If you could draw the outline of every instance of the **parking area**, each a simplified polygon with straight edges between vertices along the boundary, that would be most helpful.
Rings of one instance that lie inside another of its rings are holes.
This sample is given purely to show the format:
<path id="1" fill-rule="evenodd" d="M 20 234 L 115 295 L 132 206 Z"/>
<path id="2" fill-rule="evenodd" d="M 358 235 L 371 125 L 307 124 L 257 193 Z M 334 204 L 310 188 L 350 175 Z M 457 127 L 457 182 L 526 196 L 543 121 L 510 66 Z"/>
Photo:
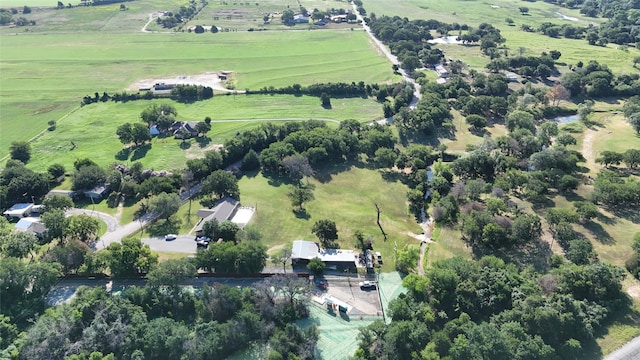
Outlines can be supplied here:
<path id="1" fill-rule="evenodd" d="M 347 308 L 346 315 L 350 317 L 355 316 L 382 316 L 382 310 L 378 288 L 375 284 L 375 281 L 369 280 L 375 285 L 368 287 L 360 287 L 359 283 L 365 280 L 363 278 L 336 276 L 329 276 L 324 277 L 327 285 L 325 290 L 315 282 L 315 294 L 312 298 L 312 301 L 322 306 L 330 306 L 333 302 L 336 306 L 342 306 Z"/>

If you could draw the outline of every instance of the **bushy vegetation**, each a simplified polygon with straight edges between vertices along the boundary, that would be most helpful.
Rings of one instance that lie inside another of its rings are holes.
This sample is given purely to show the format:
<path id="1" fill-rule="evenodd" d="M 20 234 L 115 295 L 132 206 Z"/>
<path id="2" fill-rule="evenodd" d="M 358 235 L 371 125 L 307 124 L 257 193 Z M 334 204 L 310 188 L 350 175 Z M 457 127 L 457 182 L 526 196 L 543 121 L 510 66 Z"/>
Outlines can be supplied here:
<path id="1" fill-rule="evenodd" d="M 628 303 L 620 282 L 625 277 L 622 269 L 602 263 L 585 265 L 561 264 L 546 274 L 528 270 L 521 271 L 514 266 L 494 257 L 484 257 L 474 262 L 457 257 L 435 263 L 424 275 L 410 274 L 402 282 L 410 290 L 390 303 L 389 308 L 392 320 L 388 325 L 378 321 L 361 330 L 359 348 L 354 355 L 355 359 L 405 359 L 411 357 L 426 359 L 450 358 L 455 359 L 487 358 L 534 359 L 580 359 L 584 349 L 592 346 L 597 332 L 612 313 Z"/>

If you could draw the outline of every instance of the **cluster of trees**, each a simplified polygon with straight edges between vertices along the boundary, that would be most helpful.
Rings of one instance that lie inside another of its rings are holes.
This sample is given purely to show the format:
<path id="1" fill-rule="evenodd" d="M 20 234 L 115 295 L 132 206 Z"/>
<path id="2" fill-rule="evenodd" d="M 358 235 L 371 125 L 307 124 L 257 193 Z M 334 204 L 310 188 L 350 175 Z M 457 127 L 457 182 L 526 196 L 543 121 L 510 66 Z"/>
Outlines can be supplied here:
<path id="1" fill-rule="evenodd" d="M 613 208 L 621 209 L 638 206 L 640 203 L 640 182 L 633 179 L 627 179 L 612 171 L 606 170 L 599 172 L 594 182 L 594 190 L 590 195 L 593 201 L 606 205 Z"/>
<path id="2" fill-rule="evenodd" d="M 531 270 L 521 271 L 514 266 L 494 257 L 484 257 L 478 261 L 465 260 L 459 257 L 438 262 L 423 275 L 411 274 L 402 281 L 409 291 L 391 302 L 389 308 L 392 320 L 388 325 L 378 321 L 361 330 L 359 347 L 354 356 L 355 359 L 405 359 L 409 358 L 432 359 L 448 358 L 453 359 L 499 358 L 510 359 L 579 359 L 594 343 L 595 335 L 609 315 L 622 306 L 627 306 L 627 298 L 622 290 L 621 281 L 624 277 L 623 270 L 607 264 L 597 263 L 582 266 L 560 262 L 548 273 L 537 273 Z"/>
<path id="3" fill-rule="evenodd" d="M 625 103 L 623 107 L 623 112 L 626 118 L 630 125 L 631 125 L 638 135 L 640 135 L 640 95 L 636 95 L 629 98 Z"/>
<path id="4" fill-rule="evenodd" d="M 319 83 L 310 85 L 305 87 L 297 83 L 283 88 L 276 88 L 272 86 L 262 88 L 255 92 L 253 91 L 247 90 L 247 94 L 257 93 L 260 94 L 282 94 L 303 95 L 307 95 L 319 97 L 323 94 L 336 98 L 363 97 L 374 96 L 374 92 L 380 89 L 381 87 L 385 88 L 389 85 L 367 84 L 361 81 L 357 83 L 353 82 L 351 84 L 345 83 Z"/>
<path id="5" fill-rule="evenodd" d="M 199 34 L 203 33 L 205 32 L 205 28 L 201 25 L 196 25 L 193 30 L 194 33 Z M 210 30 L 211 33 L 218 33 L 219 31 L 218 27 L 214 25 L 211 25 Z M 192 31 L 190 27 L 187 32 L 191 32 Z"/>
<path id="6" fill-rule="evenodd" d="M 397 56 L 402 68 L 411 74 L 415 69 L 427 66 L 432 66 L 440 62 L 443 57 L 442 51 L 438 49 L 433 49 L 426 41 L 432 39 L 430 31 L 447 25 L 436 21 L 413 20 L 411 21 L 406 18 L 401 18 L 397 16 L 391 17 L 386 16 L 376 17 L 375 14 L 371 14 L 370 18 L 367 18 L 367 23 L 370 27 L 373 34 L 379 39 L 387 44 L 393 54 Z"/>
<path id="7" fill-rule="evenodd" d="M 611 165 L 619 165 L 624 162 L 628 168 L 633 169 L 640 164 L 640 150 L 636 149 L 629 149 L 622 153 L 611 151 L 603 151 L 600 155 L 596 160 L 597 163 L 600 163 L 608 167 Z"/>
<path id="8" fill-rule="evenodd" d="M 36 25 L 36 20 L 29 20 L 24 17 L 15 18 L 12 16 L 18 14 L 18 10 L 14 8 L 10 9 L 0 9 L 0 25 L 7 25 L 12 23 L 16 26 L 23 26 L 32 25 L 32 26 Z M 31 13 L 31 8 L 25 5 L 22 10 L 22 14 L 27 14 Z"/>
<path id="9" fill-rule="evenodd" d="M 632 256 L 626 261 L 625 266 L 628 271 L 637 279 L 640 279 L 640 232 L 634 235 L 632 245 L 631 245 L 633 252 Z"/>
<path id="10" fill-rule="evenodd" d="M 179 10 L 175 12 L 167 12 L 162 16 L 158 17 L 156 21 L 158 25 L 160 25 L 166 28 L 174 28 L 180 24 L 188 22 L 194 16 L 199 12 L 196 1 L 191 1 L 188 6 L 181 6 Z"/>
<path id="11" fill-rule="evenodd" d="M 572 72 L 566 73 L 561 80 L 561 84 L 571 92 L 572 96 L 577 96 L 584 95 L 593 98 L 612 96 L 635 96 L 640 95 L 640 74 L 626 74 L 615 76 L 612 72 L 606 65 L 600 64 L 596 60 L 591 60 L 585 65 L 580 62 L 574 67 Z"/>
<path id="12" fill-rule="evenodd" d="M 146 91 L 143 93 L 129 93 L 125 91 L 115 93 L 111 95 L 105 92 L 101 95 L 96 91 L 93 96 L 87 95 L 82 98 L 81 104 L 82 106 L 94 103 L 111 101 L 118 102 L 125 102 L 139 100 L 147 100 L 163 98 L 170 98 L 176 101 L 188 102 L 209 99 L 214 96 L 213 90 L 211 87 L 199 85 L 176 85 L 168 94 L 153 92 L 155 91 Z"/>
<path id="13" fill-rule="evenodd" d="M 204 100 L 212 98 L 214 95 L 213 90 L 211 87 L 199 85 L 185 85 L 179 84 L 174 87 L 171 91 L 171 98 L 176 101 L 189 101 Z"/>
<path id="14" fill-rule="evenodd" d="M 498 72 L 502 70 L 511 70 L 525 77 L 535 77 L 544 80 L 557 71 L 554 62 L 560 58 L 561 54 L 558 50 L 553 50 L 548 53 L 544 52 L 539 57 L 533 56 L 517 56 L 508 58 L 495 58 L 485 67 L 493 72 Z"/>
<path id="15" fill-rule="evenodd" d="M 158 359 L 186 357 L 190 359 L 224 359 L 239 350 L 247 348 L 251 343 L 268 344 L 270 349 L 264 358 L 275 359 L 313 359 L 319 334 L 314 326 L 303 330 L 292 322 L 308 315 L 306 304 L 297 295 L 306 293 L 309 288 L 306 282 L 291 278 L 271 278 L 242 289 L 225 286 L 209 287 L 205 285 L 198 292 L 182 291 L 178 283 L 195 275 L 195 267 L 185 259 L 165 261 L 150 271 L 147 286 L 128 288 L 119 295 L 113 295 L 101 288 L 80 288 L 73 301 L 51 308 L 36 320 L 26 332 L 17 335 L 21 328 L 5 324 L 8 331 L 3 331 L 3 346 L 18 359 L 46 358 L 51 359 Z M 39 291 L 40 284 L 36 283 L 33 291 Z"/>
<path id="16" fill-rule="evenodd" d="M 196 255 L 194 262 L 198 268 L 217 273 L 252 274 L 259 273 L 264 267 L 268 258 L 266 251 L 266 247 L 257 241 L 244 241 L 236 244 L 232 241 L 223 241 L 223 242 L 210 244 L 208 248 L 199 250 Z"/>
<path id="17" fill-rule="evenodd" d="M 51 183 L 54 179 L 50 173 L 44 173 L 36 172 L 26 167 L 22 161 L 11 159 L 6 162 L 4 169 L 0 174 L 0 200 L 1 208 L 5 209 L 17 202 L 29 202 L 42 199 L 48 193 Z"/>
<path id="18" fill-rule="evenodd" d="M 541 24 L 537 30 L 528 25 L 522 25 L 521 29 L 525 31 L 536 31 L 551 37 L 557 37 L 562 36 L 571 39 L 586 39 L 590 45 L 606 46 L 607 43 L 613 43 L 625 46 L 628 44 L 635 44 L 640 41 L 640 37 L 637 31 L 634 30 L 639 16 L 636 11 L 629 11 L 638 7 L 633 1 L 619 0 L 607 1 L 606 6 L 593 1 L 551 0 L 544 0 L 571 8 L 579 7 L 582 14 L 591 17 L 602 17 L 608 19 L 598 27 L 592 24 L 586 27 L 582 27 L 569 24 L 558 25 L 548 22 Z"/>

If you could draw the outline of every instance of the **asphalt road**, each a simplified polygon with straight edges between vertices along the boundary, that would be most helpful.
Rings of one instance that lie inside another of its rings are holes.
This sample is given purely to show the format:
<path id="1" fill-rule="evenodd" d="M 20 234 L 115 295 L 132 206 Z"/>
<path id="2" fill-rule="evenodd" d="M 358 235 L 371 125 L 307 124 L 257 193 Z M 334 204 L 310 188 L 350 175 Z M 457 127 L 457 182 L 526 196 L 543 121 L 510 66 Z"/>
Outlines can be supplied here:
<path id="1" fill-rule="evenodd" d="M 197 249 L 196 248 L 195 235 L 178 235 L 176 239 L 172 240 L 166 240 L 162 237 L 142 238 L 141 240 L 144 244 L 148 244 L 153 251 L 182 253 L 195 254 Z"/>
<path id="2" fill-rule="evenodd" d="M 623 346 L 617 350 L 606 356 L 603 360 L 640 360 L 640 335 L 627 343 Z"/>

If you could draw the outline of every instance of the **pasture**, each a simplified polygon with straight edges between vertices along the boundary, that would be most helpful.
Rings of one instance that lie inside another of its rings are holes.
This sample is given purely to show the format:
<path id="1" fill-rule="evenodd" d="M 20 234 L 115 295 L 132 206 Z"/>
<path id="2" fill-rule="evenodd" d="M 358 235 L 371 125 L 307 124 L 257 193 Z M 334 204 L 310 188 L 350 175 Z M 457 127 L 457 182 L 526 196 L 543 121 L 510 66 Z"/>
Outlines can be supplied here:
<path id="1" fill-rule="evenodd" d="M 382 105 L 373 100 L 357 98 L 332 99 L 332 109 L 323 109 L 317 97 L 282 95 L 249 95 L 216 96 L 209 100 L 190 103 L 171 103 L 176 107 L 179 121 L 202 121 L 207 115 L 212 118 L 212 128 L 205 139 L 191 139 L 185 142 L 169 137 L 154 137 L 150 143 L 132 151 L 122 151 L 123 147 L 115 133 L 118 126 L 125 123 L 141 122 L 140 113 L 153 103 L 169 102 L 169 100 L 97 103 L 78 108 L 59 123 L 55 131 L 47 131 L 32 144 L 33 155 L 28 167 L 38 170 L 44 170 L 53 163 L 60 163 L 70 170 L 75 160 L 81 158 L 90 158 L 97 163 L 104 166 L 115 162 L 126 162 L 141 161 L 146 168 L 163 169 L 176 169 L 184 167 L 186 159 L 202 156 L 203 152 L 211 149 L 213 144 L 223 144 L 224 140 L 257 125 L 262 121 L 274 121 L 280 119 L 332 119 L 336 121 L 351 119 L 362 121 L 368 121 L 382 117 Z M 77 144 L 74 149 L 72 143 Z"/>
<path id="2" fill-rule="evenodd" d="M 504 30 L 507 26 L 505 18 L 512 18 L 517 26 L 525 23 L 535 28 L 543 22 L 566 23 L 572 23 L 576 25 L 585 26 L 591 23 L 598 24 L 602 19 L 587 18 L 574 9 L 568 9 L 544 2 L 523 2 L 507 0 L 494 0 L 490 2 L 475 0 L 451 0 L 447 1 L 429 0 L 411 0 L 390 2 L 383 0 L 367 0 L 363 5 L 369 14 L 374 13 L 378 16 L 384 15 L 406 17 L 410 19 L 436 19 L 443 22 L 465 24 L 476 26 L 482 23 L 489 23 Z M 520 14 L 519 7 L 529 7 L 529 12 L 525 15 Z"/>
<path id="3" fill-rule="evenodd" d="M 257 89 L 267 86 L 281 87 L 297 83 L 304 85 L 322 82 L 352 82 L 381 83 L 398 80 L 385 57 L 375 52 L 365 33 L 361 31 L 325 32 L 270 32 L 250 33 L 246 32 L 211 34 L 129 34 L 111 35 L 82 33 L 74 34 L 2 35 L 0 71 L 0 107 L 2 111 L 0 122 L 0 158 L 7 156 L 9 144 L 15 140 L 28 140 L 47 128 L 47 121 L 54 120 L 64 123 L 66 113 L 79 105 L 83 96 L 105 91 L 109 93 L 119 92 L 138 79 L 197 74 L 217 70 L 233 70 L 237 88 Z"/>

